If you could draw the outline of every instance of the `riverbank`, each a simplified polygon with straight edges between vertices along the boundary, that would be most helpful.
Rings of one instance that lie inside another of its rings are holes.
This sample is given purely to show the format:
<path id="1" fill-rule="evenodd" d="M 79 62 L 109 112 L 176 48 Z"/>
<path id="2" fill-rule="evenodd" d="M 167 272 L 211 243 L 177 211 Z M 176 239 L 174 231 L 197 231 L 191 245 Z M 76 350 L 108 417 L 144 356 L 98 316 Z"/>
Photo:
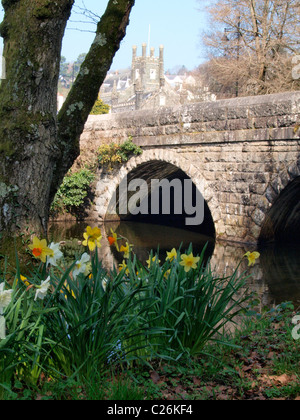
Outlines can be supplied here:
<path id="1" fill-rule="evenodd" d="M 79 382 L 73 378 L 66 378 L 58 382 L 43 376 L 37 387 L 28 387 L 21 383 L 16 385 L 12 392 L 5 394 L 5 399 L 32 400 L 140 400 L 181 401 L 214 400 L 300 400 L 300 336 L 297 340 L 292 336 L 298 333 L 291 322 L 296 313 L 295 308 L 290 304 L 281 304 L 274 309 L 268 310 L 261 314 L 253 313 L 245 318 L 242 326 L 229 340 L 232 347 L 224 346 L 220 344 L 209 345 L 203 350 L 206 354 L 189 362 L 167 363 L 160 364 L 153 362 L 151 366 L 131 368 L 127 371 L 112 371 L 110 375 L 101 376 L 96 374 L 88 383 Z"/>

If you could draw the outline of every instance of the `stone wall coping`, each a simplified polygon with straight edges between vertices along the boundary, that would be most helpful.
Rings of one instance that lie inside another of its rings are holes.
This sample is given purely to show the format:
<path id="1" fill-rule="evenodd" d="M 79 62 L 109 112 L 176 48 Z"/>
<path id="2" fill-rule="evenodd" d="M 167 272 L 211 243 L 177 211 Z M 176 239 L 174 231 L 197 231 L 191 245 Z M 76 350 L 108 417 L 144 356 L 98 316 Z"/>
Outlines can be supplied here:
<path id="1" fill-rule="evenodd" d="M 214 102 L 203 102 L 187 104 L 182 106 L 171 108 L 162 107 L 155 110 L 144 110 L 115 114 L 111 114 L 96 116 L 90 116 L 85 126 L 85 132 L 92 131 L 100 131 L 132 129 L 134 137 L 138 136 L 137 130 L 144 127 L 160 127 L 174 125 L 181 125 L 186 127 L 190 124 L 201 123 L 206 123 L 214 121 L 243 120 L 268 119 L 272 117 L 282 117 L 283 119 L 280 123 L 281 128 L 290 126 L 290 122 L 284 120 L 284 116 L 290 115 L 294 115 L 296 119 L 300 117 L 300 91 L 296 91 L 267 95 L 235 98 L 219 100 Z"/>

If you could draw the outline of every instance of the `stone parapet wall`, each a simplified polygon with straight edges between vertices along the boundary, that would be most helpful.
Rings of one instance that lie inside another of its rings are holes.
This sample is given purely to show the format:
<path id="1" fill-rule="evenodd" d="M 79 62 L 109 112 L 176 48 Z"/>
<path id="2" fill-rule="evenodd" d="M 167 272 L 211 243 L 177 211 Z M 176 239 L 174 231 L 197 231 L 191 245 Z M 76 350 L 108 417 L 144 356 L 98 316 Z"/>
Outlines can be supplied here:
<path id="1" fill-rule="evenodd" d="M 244 141 L 250 141 L 288 139 L 296 138 L 295 128 L 300 119 L 300 91 L 280 94 L 232 99 L 209 102 L 196 103 L 173 108 L 159 108 L 155 111 L 144 110 L 119 114 L 113 114 L 98 116 L 91 116 L 87 122 L 82 138 L 82 147 L 96 133 L 97 140 L 122 140 L 131 135 L 140 146 L 148 147 L 160 145 L 165 146 L 171 146 L 181 144 L 195 144 Z"/>

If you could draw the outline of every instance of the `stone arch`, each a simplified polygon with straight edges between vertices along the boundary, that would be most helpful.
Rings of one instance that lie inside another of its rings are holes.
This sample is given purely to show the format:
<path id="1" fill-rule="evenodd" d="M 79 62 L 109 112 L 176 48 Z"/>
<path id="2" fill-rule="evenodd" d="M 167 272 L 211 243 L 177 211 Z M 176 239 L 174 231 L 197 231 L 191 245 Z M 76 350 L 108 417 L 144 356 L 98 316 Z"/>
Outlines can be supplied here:
<path id="1" fill-rule="evenodd" d="M 184 173 L 187 177 L 191 179 L 193 183 L 202 195 L 206 203 L 210 213 L 215 230 L 217 236 L 216 223 L 218 221 L 219 213 L 218 204 L 208 182 L 203 177 L 200 169 L 190 162 L 188 158 L 181 153 L 171 151 L 168 149 L 162 148 L 160 149 L 155 149 L 145 150 L 141 156 L 132 158 L 116 173 L 112 175 L 106 175 L 102 176 L 98 184 L 96 194 L 97 198 L 96 203 L 96 210 L 103 220 L 107 220 L 107 214 L 109 214 L 109 220 L 112 220 L 112 216 L 109 210 L 113 202 L 115 192 L 123 179 L 136 169 L 152 162 L 161 162 L 170 165 L 172 165 Z"/>
<path id="2" fill-rule="evenodd" d="M 272 178 L 266 190 L 264 205 L 260 210 L 263 214 L 261 218 L 260 229 L 258 240 L 261 243 L 280 241 L 289 242 L 300 242 L 300 161 L 290 166 Z"/>

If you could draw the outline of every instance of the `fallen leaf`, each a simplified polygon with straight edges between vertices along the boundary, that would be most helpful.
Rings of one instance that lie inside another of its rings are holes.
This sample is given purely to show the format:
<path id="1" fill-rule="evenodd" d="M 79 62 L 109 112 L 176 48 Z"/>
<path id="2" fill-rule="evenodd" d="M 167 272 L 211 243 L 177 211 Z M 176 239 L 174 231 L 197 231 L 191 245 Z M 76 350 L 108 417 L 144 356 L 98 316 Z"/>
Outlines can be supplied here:
<path id="1" fill-rule="evenodd" d="M 268 378 L 272 381 L 274 381 L 280 383 L 281 385 L 285 385 L 290 382 L 290 377 L 288 375 L 284 374 L 280 376 L 271 376 Z"/>
<path id="2" fill-rule="evenodd" d="M 194 385 L 200 386 L 201 384 L 201 380 L 195 377 L 193 377 L 193 381 Z"/>
<path id="3" fill-rule="evenodd" d="M 156 384 L 160 381 L 160 376 L 156 371 L 152 371 L 150 374 L 151 379 L 155 385 Z"/>
<path id="4" fill-rule="evenodd" d="M 284 375 L 276 376 L 264 375 L 258 379 L 265 383 L 269 386 L 274 385 L 280 385 L 282 386 L 294 381 L 297 380 L 296 376 L 295 375 L 291 376 L 286 375 L 288 374 L 282 374 Z"/>

